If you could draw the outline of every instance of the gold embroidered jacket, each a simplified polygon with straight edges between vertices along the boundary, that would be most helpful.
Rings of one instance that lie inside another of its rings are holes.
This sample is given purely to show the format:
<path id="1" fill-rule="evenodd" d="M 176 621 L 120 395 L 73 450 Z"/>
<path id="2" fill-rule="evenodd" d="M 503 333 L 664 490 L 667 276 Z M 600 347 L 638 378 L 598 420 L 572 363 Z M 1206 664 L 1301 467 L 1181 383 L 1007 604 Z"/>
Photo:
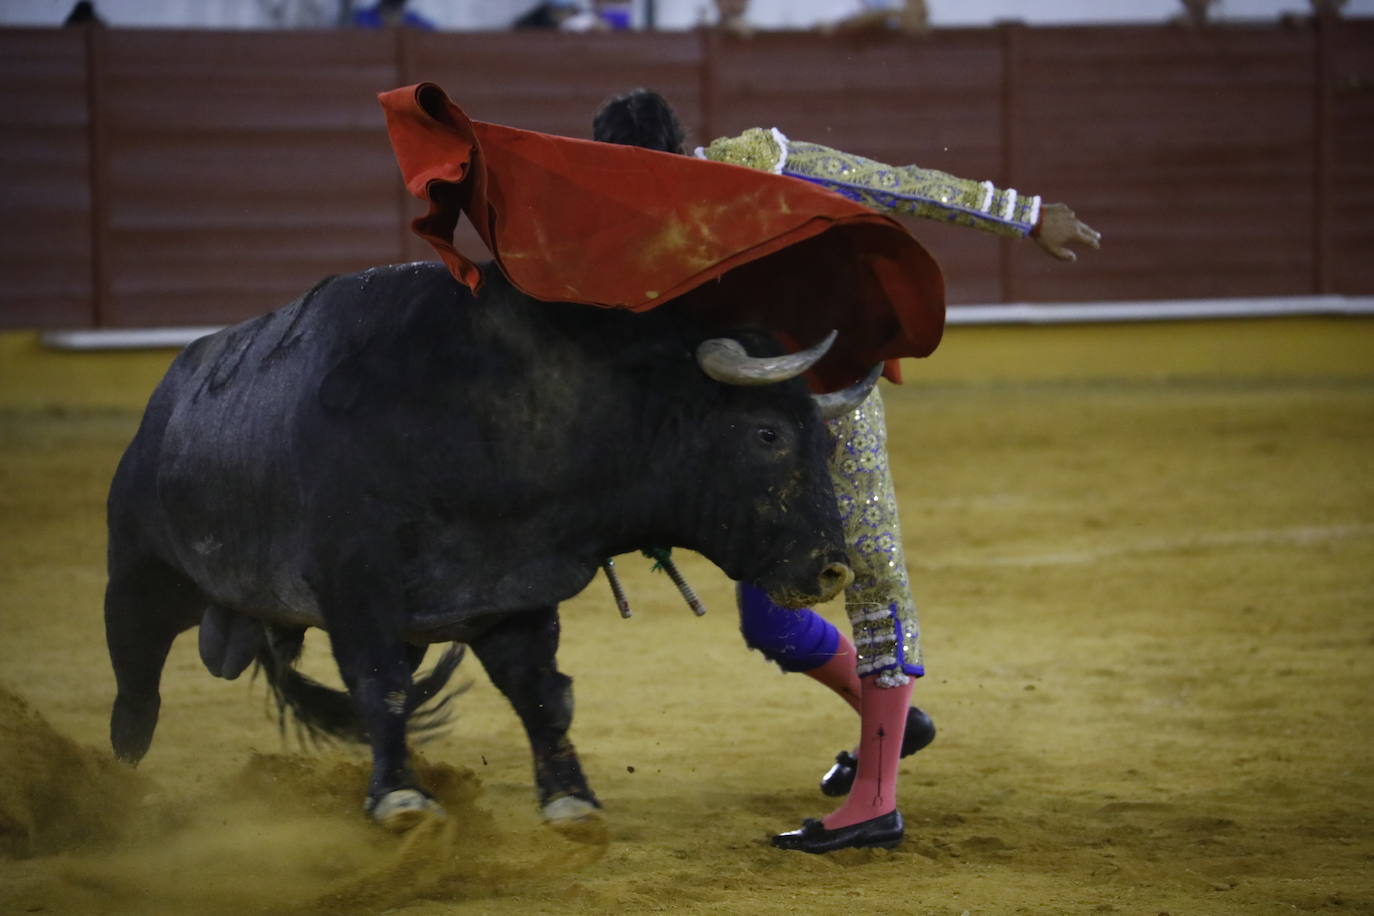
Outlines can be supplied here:
<path id="1" fill-rule="evenodd" d="M 736 137 L 721 138 L 696 151 L 697 157 L 764 170 L 811 182 L 878 211 L 907 214 L 943 222 L 950 222 L 1002 235 L 1026 236 L 1039 220 L 1041 197 L 1021 194 L 1014 189 L 999 189 L 988 181 L 974 181 L 915 165 L 893 166 L 814 143 L 790 140 L 775 128 L 768 130 L 753 128 Z"/>

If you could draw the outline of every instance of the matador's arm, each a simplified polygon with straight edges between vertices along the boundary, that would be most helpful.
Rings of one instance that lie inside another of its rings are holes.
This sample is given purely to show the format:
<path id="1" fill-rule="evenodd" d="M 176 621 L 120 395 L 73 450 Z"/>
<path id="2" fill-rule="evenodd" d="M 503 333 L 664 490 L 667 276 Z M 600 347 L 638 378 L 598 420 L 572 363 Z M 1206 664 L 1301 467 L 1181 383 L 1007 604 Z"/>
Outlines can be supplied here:
<path id="1" fill-rule="evenodd" d="M 1022 195 L 1014 189 L 999 189 L 987 181 L 977 182 L 918 166 L 892 166 L 813 143 L 789 140 L 780 131 L 755 128 L 737 137 L 719 139 L 696 151 L 699 157 L 765 170 L 812 182 L 875 210 L 912 215 L 1014 237 L 1031 236 L 1051 256 L 1070 261 L 1076 257 L 1067 245 L 1080 243 L 1099 248 L 1100 234 L 1080 221 L 1065 204 L 1042 204 L 1039 195 Z"/>

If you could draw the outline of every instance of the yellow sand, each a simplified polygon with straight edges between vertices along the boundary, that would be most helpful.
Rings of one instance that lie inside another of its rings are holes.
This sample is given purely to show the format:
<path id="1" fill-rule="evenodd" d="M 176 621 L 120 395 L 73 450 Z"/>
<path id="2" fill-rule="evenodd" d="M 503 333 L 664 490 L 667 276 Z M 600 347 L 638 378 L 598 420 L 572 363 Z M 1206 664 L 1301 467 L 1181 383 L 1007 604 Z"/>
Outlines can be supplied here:
<path id="1" fill-rule="evenodd" d="M 909 836 L 901 848 L 813 857 L 772 851 L 766 836 L 828 810 L 814 783 L 831 755 L 855 737 L 849 709 L 802 676 L 783 676 L 741 645 L 725 577 L 697 557 L 681 563 L 712 611 L 696 620 L 662 577 L 630 557 L 620 562 L 636 617 L 620 621 L 601 580 L 564 608 L 563 669 L 576 678 L 578 709 L 573 735 L 606 808 L 605 831 L 568 840 L 541 826 L 533 808 L 527 747 L 514 716 L 472 659 L 459 672 L 473 682 L 448 733 L 424 747 L 425 773 L 454 816 L 398 838 L 371 827 L 359 812 L 366 758 L 349 748 L 313 749 L 279 739 L 260 683 L 216 681 L 202 670 L 191 635 L 175 645 L 164 680 L 160 731 L 136 777 L 109 761 L 105 736 L 112 684 L 101 628 L 104 487 L 169 352 L 78 355 L 44 352 L 29 334 L 0 334 L 0 913 L 533 913 L 870 914 L 1374 912 L 1374 320 L 1288 319 L 1271 321 L 1087 327 L 953 329 L 933 360 L 906 365 L 907 386 L 886 389 L 895 470 L 931 672 L 916 692 L 941 729 L 935 744 L 904 764 L 900 794 Z M 330 676 L 325 642 L 311 635 L 307 669 Z"/>

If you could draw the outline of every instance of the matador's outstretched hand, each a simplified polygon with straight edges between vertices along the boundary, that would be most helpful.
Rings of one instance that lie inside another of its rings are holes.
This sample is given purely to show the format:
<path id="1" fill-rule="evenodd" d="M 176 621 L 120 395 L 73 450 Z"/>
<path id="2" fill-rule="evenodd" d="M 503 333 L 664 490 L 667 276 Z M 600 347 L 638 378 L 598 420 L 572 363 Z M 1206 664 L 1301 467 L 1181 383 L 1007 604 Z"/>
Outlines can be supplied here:
<path id="1" fill-rule="evenodd" d="M 1076 218 L 1075 214 L 1067 205 L 1060 203 L 1043 204 L 1039 223 L 1031 234 L 1035 241 L 1046 253 L 1060 260 L 1076 261 L 1076 253 L 1067 246 L 1084 244 L 1096 249 L 1100 248 L 1101 234 Z"/>

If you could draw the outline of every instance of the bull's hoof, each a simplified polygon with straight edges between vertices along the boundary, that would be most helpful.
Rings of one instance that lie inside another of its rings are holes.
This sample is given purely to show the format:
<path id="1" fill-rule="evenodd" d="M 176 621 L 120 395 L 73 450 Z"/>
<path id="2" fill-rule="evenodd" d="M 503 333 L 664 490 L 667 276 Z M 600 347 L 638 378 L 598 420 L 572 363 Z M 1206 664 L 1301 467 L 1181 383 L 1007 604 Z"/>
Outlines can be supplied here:
<path id="1" fill-rule="evenodd" d="M 601 815 L 599 806 L 593 801 L 570 795 L 566 795 L 555 799 L 544 805 L 541 811 L 544 820 L 552 825 L 574 821 L 593 819 L 599 819 Z"/>
<path id="2" fill-rule="evenodd" d="M 364 806 L 365 810 L 374 821 L 388 830 L 399 833 L 407 831 L 428 817 L 446 817 L 443 807 L 428 796 L 416 789 L 397 789 L 375 799 L 369 798 Z"/>
<path id="3" fill-rule="evenodd" d="M 566 838 L 580 843 L 603 844 L 607 841 L 607 828 L 600 808 L 595 802 L 573 796 L 563 796 L 545 804 L 541 810 L 545 823 Z"/>

